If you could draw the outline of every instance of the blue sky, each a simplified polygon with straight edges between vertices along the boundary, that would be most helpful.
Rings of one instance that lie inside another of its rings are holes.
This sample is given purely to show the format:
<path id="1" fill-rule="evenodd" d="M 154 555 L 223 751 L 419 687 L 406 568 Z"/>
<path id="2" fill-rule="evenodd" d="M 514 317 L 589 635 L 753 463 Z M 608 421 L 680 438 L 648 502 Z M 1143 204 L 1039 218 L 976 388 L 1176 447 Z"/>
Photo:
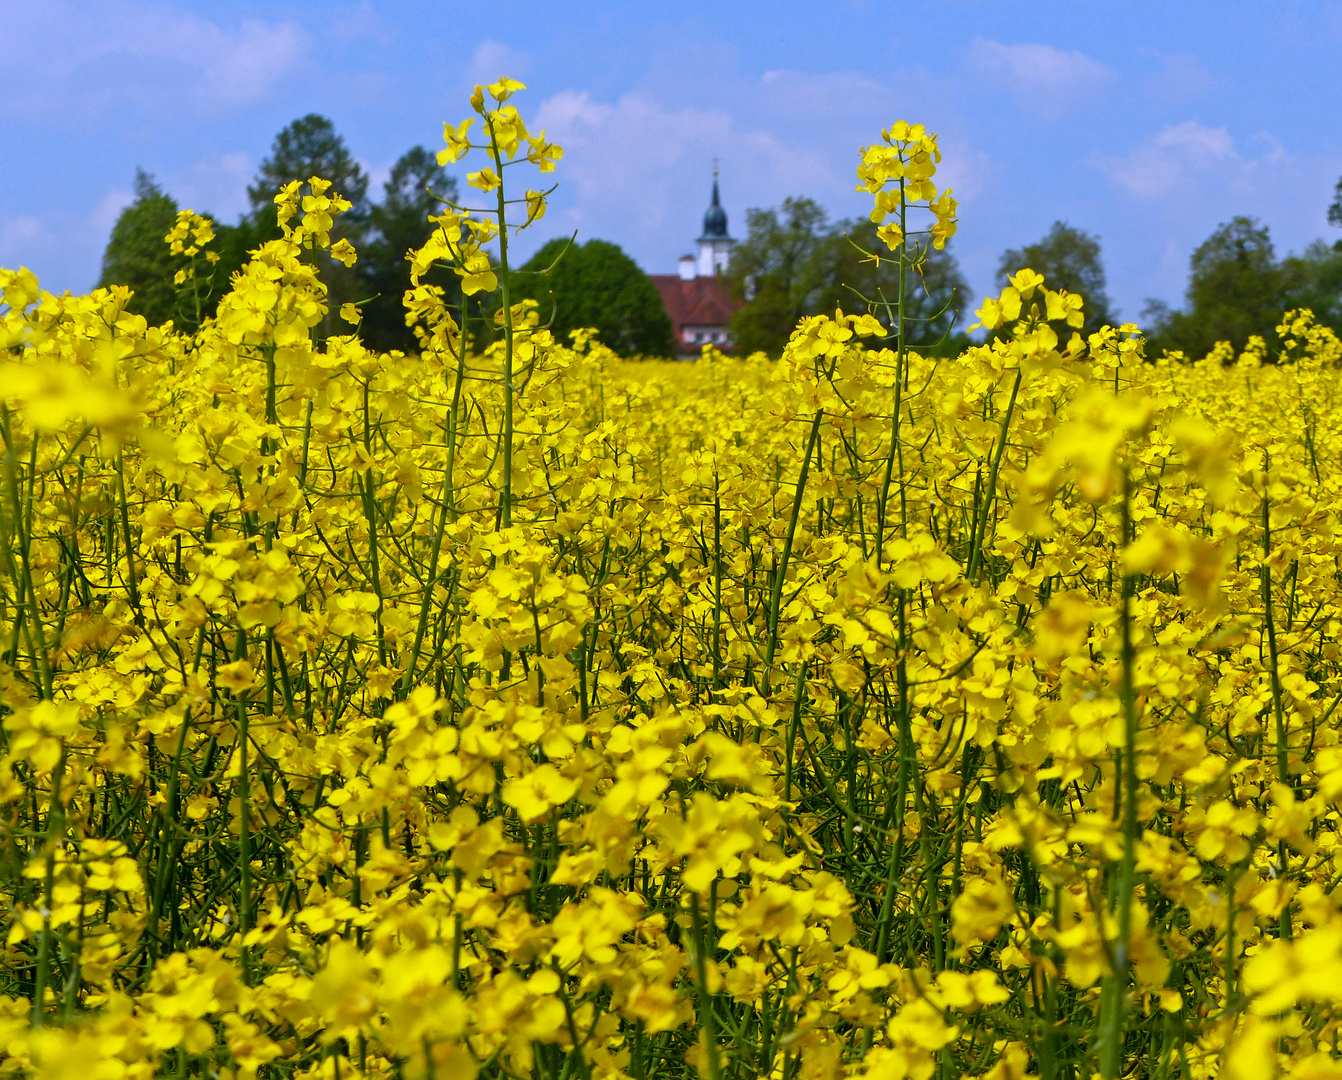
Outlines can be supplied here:
<path id="1" fill-rule="evenodd" d="M 570 230 L 620 243 L 649 272 L 670 272 L 697 235 L 716 155 L 733 233 L 742 235 L 745 210 L 804 193 L 842 217 L 864 212 L 869 203 L 853 191 L 858 148 L 896 118 L 924 122 L 942 137 L 943 173 L 962 204 L 956 249 L 977 298 L 989 290 L 1001 251 L 1039 238 L 1059 218 L 1101 237 L 1112 296 L 1125 317 L 1136 318 L 1147 296 L 1180 301 L 1191 250 L 1220 223 L 1245 212 L 1269 223 L 1280 253 L 1342 234 L 1326 224 L 1326 209 L 1342 167 L 1342 2 L 988 2 L 984 0 L 696 2 L 340 2 L 89 2 L 0 0 L 8 70 L 0 106 L 0 265 L 33 267 L 48 289 L 86 290 L 93 284 L 109 229 L 129 197 L 136 166 L 149 170 L 180 203 L 233 221 L 245 206 L 245 187 L 280 127 L 310 110 L 329 115 L 378 183 L 401 152 L 417 143 L 441 146 L 441 122 L 465 117 L 470 86 L 506 73 L 529 84 L 516 101 L 528 121 L 567 149 L 550 215 L 531 235 L 530 246 Z"/>

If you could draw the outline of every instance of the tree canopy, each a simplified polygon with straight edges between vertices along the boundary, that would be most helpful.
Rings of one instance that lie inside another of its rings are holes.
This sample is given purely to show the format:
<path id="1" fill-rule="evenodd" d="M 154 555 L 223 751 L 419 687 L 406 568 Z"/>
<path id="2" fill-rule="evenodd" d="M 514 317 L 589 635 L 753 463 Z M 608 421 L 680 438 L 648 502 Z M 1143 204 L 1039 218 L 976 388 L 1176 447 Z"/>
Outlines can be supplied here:
<path id="1" fill-rule="evenodd" d="M 876 226 L 866 218 L 831 223 L 825 210 L 809 197 L 786 198 L 780 207 L 747 210 L 747 236 L 733 251 L 727 274 L 737 296 L 746 302 L 731 322 L 733 339 L 742 353 L 761 351 L 778 354 L 801 317 L 840 308 L 850 311 L 871 309 L 890 322 L 898 289 L 898 263 L 876 234 Z M 946 338 L 964 305 L 967 289 L 955 257 L 948 251 L 918 252 L 910 246 L 911 267 L 906 274 L 906 341 L 915 346 L 932 347 Z"/>
<path id="2" fill-rule="evenodd" d="M 330 119 L 314 112 L 293 121 L 278 133 L 273 142 L 269 156 L 262 161 L 254 181 L 247 190 L 253 216 L 265 217 L 268 225 L 275 212 L 273 198 L 281 186 L 294 180 L 305 181 L 315 175 L 331 181 L 334 189 L 351 202 L 353 208 L 341 217 L 347 226 L 365 223 L 369 213 L 368 194 L 369 178 L 355 159 Z"/>
<path id="3" fill-rule="evenodd" d="M 128 285 L 135 293 L 127 306 L 130 311 L 142 315 L 153 325 L 158 325 L 176 316 L 177 299 L 172 277 L 185 261 L 181 257 L 173 256 L 163 238 L 175 222 L 178 206 L 143 169 L 137 169 L 134 188 L 135 200 L 121 212 L 113 228 L 103 255 L 99 286 Z"/>
<path id="4" fill-rule="evenodd" d="M 1192 253 L 1184 309 L 1172 311 L 1163 305 L 1151 304 L 1144 313 L 1153 343 L 1195 357 L 1204 355 L 1220 341 L 1228 340 L 1237 352 L 1243 349 L 1252 335 L 1270 336 L 1284 311 L 1286 278 L 1276 256 L 1268 227 L 1252 217 L 1238 216 L 1220 226 Z"/>
<path id="5" fill-rule="evenodd" d="M 538 302 L 541 321 L 550 323 L 553 334 L 563 341 L 572 330 L 594 327 L 601 342 L 621 355 L 670 356 L 672 352 L 671 325 L 656 286 L 642 269 L 618 245 L 594 238 L 581 245 L 557 238 L 544 245 L 509 279 L 513 302 L 530 297 Z"/>
<path id="6" fill-rule="evenodd" d="M 223 225 L 218 228 L 219 271 L 224 280 L 246 262 L 250 252 L 267 241 L 281 237 L 273 199 L 283 185 L 317 176 L 331 181 L 333 190 L 351 202 L 351 209 L 340 217 L 332 231 L 332 240 L 346 238 L 360 248 L 366 233 L 370 209 L 368 201 L 368 178 L 329 118 L 313 113 L 292 121 L 276 135 L 247 192 L 250 209 L 235 225 Z M 358 274 L 325 258 L 319 265 L 329 288 L 336 278 L 339 303 L 353 298 Z"/>
<path id="7" fill-rule="evenodd" d="M 210 316 L 229 279 L 262 243 L 280 236 L 273 197 L 283 184 L 319 176 L 332 181 L 333 189 L 352 203 L 352 208 L 335 220 L 332 239 L 348 238 L 360 252 L 355 266 L 349 269 L 320 251 L 315 260 L 328 290 L 327 334 L 344 330 L 334 313 L 347 301 L 365 301 L 361 331 L 372 348 L 415 348 L 414 338 L 405 326 L 402 296 L 410 284 L 406 250 L 423 245 L 432 228 L 426 218 L 440 206 L 435 196 L 455 198 L 457 184 L 437 163 L 435 156 L 421 145 L 410 149 L 394 164 L 378 204 L 368 198 L 369 179 L 330 120 L 314 113 L 295 120 L 278 133 L 248 190 L 250 209 L 235 225 L 216 224 L 214 283 L 205 298 L 204 314 Z M 179 207 L 142 169 L 136 176 L 136 201 L 120 215 L 105 250 L 100 285 L 125 284 L 136 292 L 129 308 L 158 324 L 178 313 L 172 277 L 185 260 L 171 255 L 163 238 L 173 224 Z M 427 280 L 443 287 L 451 303 L 460 296 L 455 274 L 435 270 Z"/>
<path id="8" fill-rule="evenodd" d="M 828 214 L 818 203 L 807 197 L 786 198 L 779 208 L 746 210 L 747 234 L 732 250 L 727 276 L 737 296 L 746 302 L 731 320 L 731 337 L 742 354 L 760 351 L 778 354 L 800 318 L 819 310 L 821 295 L 832 276 L 828 271 L 832 255 Z"/>
<path id="9" fill-rule="evenodd" d="M 1281 263 L 1285 292 L 1282 308 L 1310 308 L 1314 313 L 1316 320 L 1342 332 L 1342 240 L 1331 245 L 1320 238 L 1310 244 L 1301 254 L 1287 256 Z"/>
<path id="10" fill-rule="evenodd" d="M 1048 287 L 1079 294 L 1083 297 L 1085 322 L 1080 333 L 1087 335 L 1116 320 L 1116 315 L 1111 309 L 1106 290 L 1106 277 L 1101 256 L 1101 246 L 1098 237 L 1078 229 L 1063 221 L 1055 221 L 1046 235 L 1040 240 L 1019 249 L 1010 249 L 1002 254 L 997 275 L 999 287 L 1006 286 L 1008 278 L 1019 270 L 1028 267 L 1043 275 Z"/>
<path id="11" fill-rule="evenodd" d="M 370 205 L 367 234 L 357 265 L 365 297 L 372 297 L 363 305 L 361 330 L 364 342 L 374 349 L 414 349 L 415 339 L 405 324 L 402 297 L 411 284 L 407 250 L 422 247 L 434 229 L 427 216 L 442 211 L 441 199 L 457 198 L 457 183 L 437 162 L 435 153 L 417 145 L 397 159 L 384 186 L 382 202 Z M 434 269 L 424 281 L 443 287 L 448 304 L 454 305 L 460 301 L 459 279 L 451 271 Z"/>

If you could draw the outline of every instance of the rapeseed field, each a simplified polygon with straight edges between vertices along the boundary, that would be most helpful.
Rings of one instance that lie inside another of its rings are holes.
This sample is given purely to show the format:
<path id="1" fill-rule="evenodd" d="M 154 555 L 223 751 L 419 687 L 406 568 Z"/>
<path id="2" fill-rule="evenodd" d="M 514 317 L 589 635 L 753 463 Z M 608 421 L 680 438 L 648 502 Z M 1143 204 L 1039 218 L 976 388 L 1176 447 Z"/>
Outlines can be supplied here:
<path id="1" fill-rule="evenodd" d="M 474 124 L 447 125 L 441 160 L 480 159 L 469 180 L 484 208 L 445 207 L 413 268 L 453 267 L 469 296 L 499 293 L 491 341 L 422 281 L 405 298 L 421 350 L 378 355 L 359 344 L 357 307 L 328 312 L 319 261 L 358 258 L 330 229 L 347 204 L 320 177 L 277 194 L 283 237 L 260 248 L 200 329 L 150 326 L 126 310 L 126 289 L 53 297 L 26 271 L 0 271 L 0 896 L 0 1075 L 89 1080 L 154 1077 L 817 1080 L 1340 1077 L 1342 806 L 1342 343 L 1300 310 L 1242 356 L 1151 357 L 1133 325 L 1080 337 L 1081 304 L 1025 267 L 977 313 L 989 339 L 948 360 L 905 347 L 902 293 L 802 321 L 780 360 L 706 352 L 697 364 L 621 360 L 587 334 L 557 342 L 535 304 L 509 302 L 507 241 L 546 212 L 544 183 L 517 196 L 519 172 L 551 173 L 562 152 L 525 126 L 507 80 L 476 90 Z M 916 289 L 920 254 L 955 232 L 955 201 L 936 185 L 936 136 L 901 122 L 863 152 L 858 176 L 906 290 Z M 211 267 L 209 222 L 185 211 L 167 241 L 192 262 L 176 284 L 189 301 Z"/>

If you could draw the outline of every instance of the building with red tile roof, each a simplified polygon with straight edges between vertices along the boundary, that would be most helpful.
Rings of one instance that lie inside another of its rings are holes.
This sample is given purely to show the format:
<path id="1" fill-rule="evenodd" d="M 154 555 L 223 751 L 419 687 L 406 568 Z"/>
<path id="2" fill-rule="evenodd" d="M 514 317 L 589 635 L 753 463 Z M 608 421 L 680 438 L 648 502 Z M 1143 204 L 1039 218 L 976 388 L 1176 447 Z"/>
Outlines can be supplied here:
<path id="1" fill-rule="evenodd" d="M 734 241 L 729 235 L 726 214 L 720 203 L 717 174 L 715 167 L 711 203 L 704 217 L 703 232 L 698 241 L 698 256 L 681 256 L 678 275 L 650 275 L 661 296 L 665 310 L 672 323 L 676 354 L 684 356 L 699 355 L 704 345 L 711 345 L 728 352 L 732 347 L 729 325 L 731 317 L 742 306 L 732 297 L 724 276 Z"/>

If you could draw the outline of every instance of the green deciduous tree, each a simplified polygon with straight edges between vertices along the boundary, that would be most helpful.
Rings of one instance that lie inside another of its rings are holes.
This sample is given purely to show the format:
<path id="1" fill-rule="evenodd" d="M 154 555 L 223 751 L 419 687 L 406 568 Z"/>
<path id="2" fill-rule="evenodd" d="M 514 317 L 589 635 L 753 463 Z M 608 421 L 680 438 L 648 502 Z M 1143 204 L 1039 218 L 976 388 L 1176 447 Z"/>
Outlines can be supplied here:
<path id="1" fill-rule="evenodd" d="M 312 113 L 287 125 L 276 137 L 247 192 L 251 208 L 235 225 L 215 225 L 216 238 L 211 247 L 219 256 L 201 314 L 211 316 L 231 276 L 245 264 L 254 250 L 280 235 L 273 197 L 284 184 L 319 176 L 332 181 L 333 189 L 352 202 L 351 209 L 337 218 L 331 236 L 350 239 L 360 253 L 354 268 L 346 268 L 321 251 L 315 257 L 327 289 L 330 308 L 325 333 L 342 333 L 350 329 L 335 314 L 344 302 L 366 300 L 360 331 L 368 346 L 382 350 L 415 348 L 415 339 L 404 323 L 403 295 L 410 284 L 406 250 L 423 245 L 433 228 L 426 218 L 441 206 L 438 196 L 455 199 L 458 187 L 423 146 L 413 147 L 396 162 L 384 187 L 382 201 L 375 204 L 368 199 L 368 178 L 328 119 Z M 135 202 L 120 215 L 104 255 L 101 284 L 126 284 L 136 291 L 129 308 L 157 323 L 178 315 L 178 300 L 171 278 L 185 260 L 172 256 L 162 238 L 172 226 L 179 207 L 146 173 L 137 170 Z M 444 288 L 449 304 L 460 302 L 458 279 L 450 270 L 436 269 L 425 280 Z"/>
<path id="2" fill-rule="evenodd" d="M 969 342 L 963 316 L 969 305 L 969 290 L 956 258 L 948 248 L 938 251 L 925 244 L 920 247 L 909 244 L 910 267 L 906 275 L 904 316 L 906 323 L 906 342 L 913 347 L 943 353 L 959 353 Z M 836 306 L 851 311 L 869 307 L 886 322 L 892 324 L 899 283 L 898 259 L 877 236 L 877 226 L 866 218 L 840 223 L 834 239 L 836 254 L 834 279 L 823 299 L 822 311 Z M 879 255 L 879 264 L 869 256 Z"/>
<path id="3" fill-rule="evenodd" d="M 177 298 L 172 278 L 186 260 L 171 254 L 163 238 L 174 224 L 178 209 L 177 203 L 161 189 L 149 174 L 137 168 L 134 191 L 136 199 L 121 212 L 113 228 L 102 259 L 99 286 L 127 285 L 135 292 L 127 309 L 144 316 L 154 326 L 177 316 Z"/>
<path id="4" fill-rule="evenodd" d="M 1287 278 L 1276 258 L 1268 227 L 1251 217 L 1238 216 L 1217 228 L 1192 254 L 1184 309 L 1172 311 L 1160 304 L 1150 304 L 1143 313 L 1152 343 L 1156 348 L 1179 349 L 1191 357 L 1202 357 L 1220 341 L 1229 341 L 1236 351 L 1242 350 L 1252 335 L 1271 337 L 1287 303 Z"/>
<path id="5" fill-rule="evenodd" d="M 420 145 L 406 152 L 394 165 L 384 187 L 382 201 L 369 207 L 368 233 L 357 264 L 365 297 L 373 297 L 363 305 L 362 339 L 368 346 L 382 350 L 415 348 L 415 339 L 405 324 L 402 297 L 411 284 L 406 251 L 423 246 L 434 228 L 427 217 L 442 210 L 441 199 L 456 199 L 457 183 L 438 163 L 434 154 Z M 459 304 L 460 291 L 457 276 L 448 269 L 435 268 L 424 281 L 444 288 L 448 304 Z"/>
<path id="6" fill-rule="evenodd" d="M 575 329 L 594 328 L 602 342 L 622 355 L 671 356 L 671 326 L 658 291 L 648 276 L 618 245 L 594 238 L 581 245 L 557 238 L 545 244 L 511 277 L 510 287 L 514 301 L 526 298 L 537 300 L 542 323 L 549 322 L 556 337 L 563 341 Z"/>
<path id="7" fill-rule="evenodd" d="M 1083 295 L 1085 322 L 1081 331 L 1085 336 L 1116 320 L 1106 290 L 1106 276 L 1103 266 L 1099 239 L 1062 221 L 1055 221 L 1049 231 L 1041 240 L 1018 249 L 1008 249 L 1001 257 L 997 276 L 999 287 L 1006 285 L 1008 277 L 1027 267 L 1043 274 L 1048 287 Z"/>
<path id="8" fill-rule="evenodd" d="M 801 317 L 840 308 L 850 312 L 870 309 L 890 322 L 898 292 L 898 263 L 876 234 L 876 227 L 868 218 L 830 222 L 827 214 L 812 198 L 787 198 L 779 208 L 747 210 L 747 237 L 733 250 L 728 275 L 736 295 L 745 302 L 732 321 L 732 336 L 742 354 L 757 351 L 778 354 Z M 949 250 L 916 255 L 916 269 L 906 277 L 906 338 L 910 345 L 925 347 L 962 345 L 963 337 L 946 337 L 963 309 L 968 291 L 956 260 Z"/>
<path id="9" fill-rule="evenodd" d="M 1282 261 L 1282 273 L 1285 280 L 1285 295 L 1282 308 L 1310 308 L 1314 313 L 1316 320 L 1342 332 L 1342 240 L 1331 245 L 1321 239 L 1313 242 L 1299 255 L 1291 255 Z"/>
<path id="10" fill-rule="evenodd" d="M 786 198 L 779 208 L 751 209 L 746 211 L 747 235 L 732 251 L 727 275 L 736 295 L 746 302 L 731 320 L 732 338 L 742 355 L 760 351 L 778 354 L 801 317 L 821 310 L 822 296 L 831 280 L 835 253 L 828 214 L 818 203 L 807 197 Z"/>
<path id="11" fill-rule="evenodd" d="M 1342 333 L 1342 239 L 1331 244 L 1318 239 L 1306 248 L 1302 255 L 1288 257 L 1284 264 L 1292 306 L 1312 308 L 1317 319 Z M 1334 197 L 1327 211 L 1327 220 L 1332 225 L 1342 229 L 1342 177 L 1334 188 Z"/>

